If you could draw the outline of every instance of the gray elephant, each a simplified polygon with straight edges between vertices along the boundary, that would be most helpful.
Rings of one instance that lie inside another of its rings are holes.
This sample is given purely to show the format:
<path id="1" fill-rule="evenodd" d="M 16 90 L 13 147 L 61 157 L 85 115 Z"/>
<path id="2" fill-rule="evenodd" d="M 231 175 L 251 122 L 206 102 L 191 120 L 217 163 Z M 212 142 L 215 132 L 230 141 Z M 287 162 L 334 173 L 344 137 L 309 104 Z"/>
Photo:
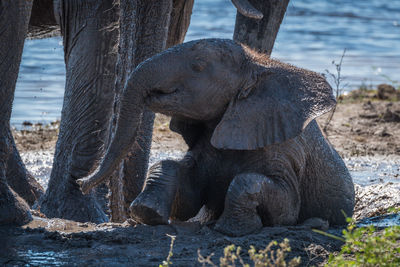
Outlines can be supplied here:
<path id="1" fill-rule="evenodd" d="M 354 189 L 351 177 L 341 158 L 324 137 L 314 119 L 332 108 L 335 104 L 331 88 L 322 76 L 266 57 L 230 40 L 206 39 L 175 46 L 140 64 L 131 75 L 122 94 L 116 129 L 111 143 L 98 169 L 91 175 L 78 181 L 83 192 L 87 192 L 108 177 L 117 164 L 124 158 L 135 138 L 143 104 L 152 110 L 172 116 L 170 128 L 181 134 L 190 149 L 181 161 L 164 160 L 150 168 L 143 190 L 131 205 L 131 216 L 137 221 L 151 225 L 168 223 L 169 219 L 187 220 L 194 217 L 203 222 L 218 219 L 215 228 L 226 234 L 237 235 L 248 234 L 266 225 L 293 225 L 314 217 L 326 219 L 332 224 L 344 224 L 345 220 L 342 211 L 351 216 L 354 205 Z"/>

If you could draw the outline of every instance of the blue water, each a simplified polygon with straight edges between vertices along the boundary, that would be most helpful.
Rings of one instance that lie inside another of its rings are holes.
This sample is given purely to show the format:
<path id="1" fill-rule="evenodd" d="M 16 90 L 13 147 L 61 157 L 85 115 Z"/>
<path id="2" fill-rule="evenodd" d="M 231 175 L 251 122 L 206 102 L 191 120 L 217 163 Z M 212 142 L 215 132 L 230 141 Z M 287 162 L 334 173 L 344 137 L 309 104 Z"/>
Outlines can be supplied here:
<path id="1" fill-rule="evenodd" d="M 369 86 L 384 82 L 400 81 L 400 0 L 383 1 L 379 0 L 365 0 L 361 1 L 341 0 L 292 0 L 280 29 L 272 56 L 287 62 L 322 73 L 327 69 L 334 73 L 333 60 L 338 62 L 345 48 L 346 52 L 342 67 L 342 74 L 344 78 L 342 85 L 346 85 L 345 90 L 351 90 L 362 84 Z M 24 121 L 47 123 L 60 118 L 65 79 L 65 69 L 63 59 L 63 51 L 60 37 L 51 39 L 26 41 L 16 93 L 11 124 L 18 127 Z M 196 39 L 212 37 L 223 38 L 232 38 L 235 20 L 236 11 L 229 0 L 195 0 L 191 24 L 185 41 Z"/>

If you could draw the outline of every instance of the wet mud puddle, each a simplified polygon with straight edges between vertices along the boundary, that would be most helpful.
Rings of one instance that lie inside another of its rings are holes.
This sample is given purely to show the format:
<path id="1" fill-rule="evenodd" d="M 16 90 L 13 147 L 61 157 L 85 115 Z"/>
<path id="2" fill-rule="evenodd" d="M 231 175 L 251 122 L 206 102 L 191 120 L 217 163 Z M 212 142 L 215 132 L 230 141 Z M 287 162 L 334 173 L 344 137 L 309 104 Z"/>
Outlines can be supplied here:
<path id="1" fill-rule="evenodd" d="M 400 156 L 365 156 L 361 157 L 357 157 L 345 158 L 344 160 L 353 178 L 354 183 L 361 186 L 365 186 L 389 182 L 396 183 L 400 183 Z M 41 185 L 46 188 L 50 176 L 53 160 L 53 151 L 47 150 L 42 151 L 30 151 L 21 153 L 21 156 L 26 165 L 28 170 L 36 177 Z M 180 151 L 170 151 L 152 150 L 151 153 L 149 166 L 159 161 L 167 159 L 178 159 L 183 157 L 184 152 Z"/>
<path id="2" fill-rule="evenodd" d="M 358 194 L 363 195 L 368 194 L 369 191 L 378 190 L 383 191 L 387 194 L 394 194 L 399 196 L 391 202 L 396 202 L 400 197 L 400 156 L 393 156 L 369 156 L 345 158 L 344 160 L 353 178 Z M 48 150 L 42 151 L 31 151 L 22 153 L 22 157 L 28 169 L 38 180 L 45 189 L 49 180 L 52 166 L 53 156 L 53 152 Z M 362 225 L 372 224 L 378 226 L 400 225 L 400 215 L 396 216 L 385 216 L 387 217 L 377 216 L 372 212 L 365 212 L 355 219 L 362 219 L 362 216 L 369 218 L 361 221 Z M 183 157 L 184 152 L 177 150 L 163 150 L 155 149 L 151 151 L 150 166 L 159 161 L 167 159 L 178 159 Z M 374 205 L 373 198 L 361 200 L 360 209 L 368 206 L 369 201 Z M 390 201 L 389 203 L 378 208 L 382 210 L 390 206 Z M 381 198 L 386 197 L 383 194 Z"/>
<path id="3" fill-rule="evenodd" d="M 388 182 L 396 183 L 400 183 L 400 156 L 375 156 L 371 157 L 366 156 L 362 157 L 357 157 L 353 158 L 345 159 L 345 162 L 352 175 L 354 183 L 363 186 Z"/>

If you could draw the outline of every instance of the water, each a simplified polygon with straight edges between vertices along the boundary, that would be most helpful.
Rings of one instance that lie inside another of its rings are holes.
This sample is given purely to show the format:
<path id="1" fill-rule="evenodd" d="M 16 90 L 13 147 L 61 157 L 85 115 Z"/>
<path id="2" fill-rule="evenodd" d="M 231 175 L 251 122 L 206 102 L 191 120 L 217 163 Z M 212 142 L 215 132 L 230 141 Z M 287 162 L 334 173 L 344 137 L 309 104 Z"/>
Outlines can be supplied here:
<path id="1" fill-rule="evenodd" d="M 344 159 L 346 165 L 350 172 L 355 184 L 362 186 L 366 186 L 374 184 L 379 184 L 389 182 L 396 183 L 400 183 L 400 156 L 392 156 L 388 157 L 382 156 L 373 156 L 371 157 L 355 157 Z M 21 156 L 27 168 L 33 176 L 34 176 L 44 189 L 46 189 L 49 180 L 53 162 L 53 157 L 54 151 L 45 150 L 43 151 L 32 151 L 22 152 Z M 184 156 L 184 152 L 176 150 L 152 149 L 151 152 L 149 162 L 149 166 L 151 166 L 157 162 L 168 159 L 175 160 L 179 160 Z"/>
<path id="2" fill-rule="evenodd" d="M 400 156 L 390 155 L 392 156 L 370 156 L 356 157 L 345 159 L 344 160 L 353 178 L 354 183 L 364 186 L 386 182 L 400 183 Z"/>
<path id="3" fill-rule="evenodd" d="M 25 251 L 17 251 L 17 257 L 20 261 L 14 263 L 20 264 L 24 263 L 23 266 L 59 266 L 64 265 L 70 262 L 68 253 L 63 252 L 47 251 L 37 251 L 29 250 Z"/>
<path id="4" fill-rule="evenodd" d="M 272 56 L 290 63 L 319 72 L 323 72 L 327 69 L 334 73 L 333 60 L 339 61 L 344 49 L 347 49 L 342 68 L 346 90 L 351 90 L 362 84 L 373 85 L 391 80 L 400 81 L 400 0 L 385 1 L 377 0 L 354 1 L 346 0 L 292 0 L 280 29 Z M 65 69 L 63 59 L 63 51 L 60 38 L 26 41 L 16 93 L 11 124 L 19 128 L 23 121 L 47 123 L 60 118 L 65 80 Z M 191 24 L 185 41 L 196 39 L 213 37 L 220 38 L 232 38 L 235 20 L 236 11 L 229 0 L 197 0 L 194 7 Z"/>
<path id="5" fill-rule="evenodd" d="M 396 213 L 398 214 L 389 214 L 378 216 L 377 216 L 370 218 L 365 218 L 360 221 L 357 225 L 359 227 L 365 227 L 371 225 L 376 226 L 374 227 L 382 228 L 394 226 L 400 226 L 400 213 Z"/>

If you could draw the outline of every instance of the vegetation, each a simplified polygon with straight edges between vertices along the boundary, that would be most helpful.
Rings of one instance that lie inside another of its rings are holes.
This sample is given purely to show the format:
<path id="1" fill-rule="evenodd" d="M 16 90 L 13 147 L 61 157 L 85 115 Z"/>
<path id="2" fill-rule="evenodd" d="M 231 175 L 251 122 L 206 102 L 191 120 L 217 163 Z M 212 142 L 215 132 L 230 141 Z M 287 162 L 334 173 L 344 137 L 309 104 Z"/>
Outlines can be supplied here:
<path id="1" fill-rule="evenodd" d="M 241 246 L 237 247 L 234 245 L 230 245 L 224 248 L 224 256 L 220 258 L 220 267 L 235 267 L 237 266 L 248 267 L 252 266 L 257 267 L 268 267 L 272 266 L 283 267 L 294 267 L 300 265 L 300 257 L 296 257 L 287 262 L 286 259 L 287 252 L 290 252 L 291 250 L 288 239 L 285 238 L 283 242 L 279 243 L 275 241 L 271 241 L 265 248 L 257 251 L 254 246 L 250 246 L 248 252 L 252 265 L 244 261 L 241 255 Z M 204 265 L 202 266 L 218 266 L 210 258 L 215 254 L 213 253 L 207 257 L 203 257 L 198 249 L 198 261 Z"/>
<path id="2" fill-rule="evenodd" d="M 337 255 L 331 254 L 328 261 L 328 266 L 400 266 L 400 226 L 387 227 L 382 231 L 377 231 L 374 226 L 362 227 L 358 228 L 353 225 L 349 225 L 348 229 L 343 231 L 343 235 L 345 240 L 345 244 Z"/>
<path id="3" fill-rule="evenodd" d="M 393 226 L 382 229 L 378 229 L 372 225 L 365 227 L 357 227 L 355 222 L 352 218 L 347 218 L 348 224 L 341 237 L 337 236 L 318 230 L 313 230 L 316 232 L 332 238 L 340 240 L 344 242 L 340 252 L 329 255 L 327 266 L 394 266 L 400 266 L 400 226 Z M 252 266 L 257 267 L 295 267 L 300 265 L 300 257 L 296 257 L 287 262 L 287 253 L 291 251 L 289 240 L 285 238 L 282 242 L 272 241 L 263 249 L 257 250 L 254 246 L 250 246 L 248 253 L 250 262 L 245 262 L 243 253 L 241 247 L 232 244 L 224 248 L 224 255 L 219 260 L 219 265 L 212 262 L 213 252 L 208 256 L 204 257 L 199 248 L 198 253 L 198 262 L 204 266 L 221 267 L 248 267 Z M 162 267 L 168 267 L 172 265 L 171 258 L 173 255 L 173 249 L 175 236 L 170 236 L 171 240 L 170 249 L 167 259 L 163 263 L 158 266 Z M 387 211 L 390 213 L 400 213 L 400 208 L 392 208 Z"/>
<path id="4" fill-rule="evenodd" d="M 343 237 L 336 236 L 317 230 L 314 231 L 333 238 L 341 240 L 345 243 L 342 247 L 340 252 L 335 255 L 334 254 L 330 254 L 327 266 L 400 266 L 400 226 L 393 226 L 378 230 L 372 225 L 365 227 L 357 227 L 354 220 L 350 218 L 347 218 L 348 224 L 347 229 L 343 230 Z M 398 208 L 389 209 L 389 212 L 400 212 Z"/>
<path id="5" fill-rule="evenodd" d="M 368 85 L 364 83 L 357 89 L 350 92 L 346 95 L 341 94 L 337 99 L 344 103 L 348 103 L 368 101 L 383 101 L 381 100 L 392 102 L 400 101 L 400 82 L 392 79 L 386 75 L 381 74 L 380 76 L 385 78 L 387 81 L 387 83 L 379 84 L 375 90 L 372 85 Z"/>
<path id="6" fill-rule="evenodd" d="M 336 61 L 332 61 L 332 63 L 335 67 L 336 71 L 336 74 L 332 73 L 328 70 L 326 70 L 326 73 L 330 76 L 333 81 L 335 85 L 334 91 L 336 99 L 339 100 L 344 88 L 342 85 L 343 78 L 341 74 L 341 70 L 343 61 L 346 51 L 346 49 L 344 49 L 343 53 L 339 62 L 339 63 L 334 62 Z M 335 113 L 336 109 L 336 105 L 335 105 L 328 117 L 326 122 L 323 128 L 324 132 L 326 132 L 329 125 Z"/>
<path id="7" fill-rule="evenodd" d="M 159 267 L 169 267 L 173 264 L 172 263 L 171 259 L 173 255 L 173 250 L 174 244 L 176 237 L 177 236 L 168 235 L 167 233 L 167 236 L 171 238 L 171 240 L 169 252 L 167 257 L 166 260 L 163 261 L 162 264 L 159 265 Z"/>

